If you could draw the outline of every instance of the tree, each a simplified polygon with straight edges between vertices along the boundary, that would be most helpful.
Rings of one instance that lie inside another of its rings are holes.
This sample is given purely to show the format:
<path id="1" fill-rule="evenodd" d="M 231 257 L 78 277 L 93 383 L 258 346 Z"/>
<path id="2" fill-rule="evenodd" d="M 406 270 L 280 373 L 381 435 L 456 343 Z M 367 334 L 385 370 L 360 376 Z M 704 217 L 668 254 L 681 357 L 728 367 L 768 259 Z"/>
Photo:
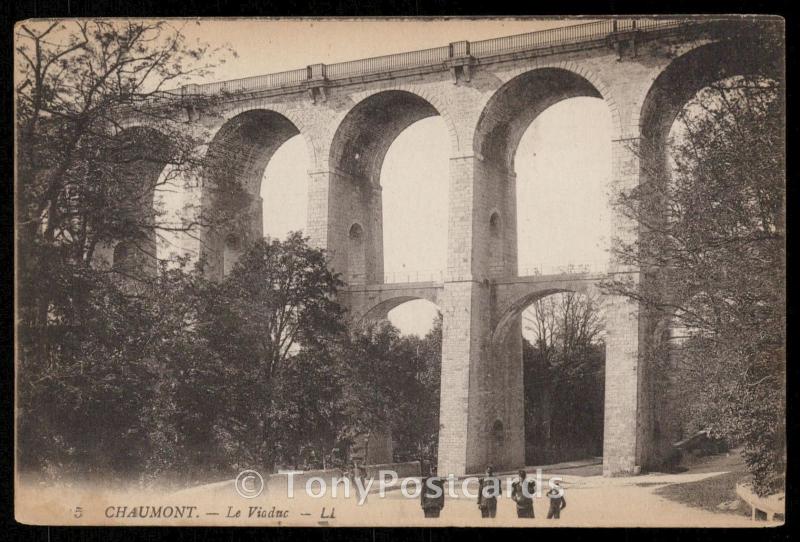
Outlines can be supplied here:
<path id="1" fill-rule="evenodd" d="M 538 299 L 523 314 L 524 326 L 533 341 L 523 340 L 523 357 L 525 386 L 526 439 L 537 452 L 531 461 L 550 461 L 568 454 L 578 455 L 597 452 L 596 444 L 602 440 L 604 373 L 604 348 L 603 337 L 604 325 L 598 299 L 569 292 Z"/>
<path id="2" fill-rule="evenodd" d="M 166 222 L 157 204 L 157 192 L 171 190 L 192 178 L 190 174 L 199 165 L 198 144 L 204 140 L 179 125 L 183 104 L 168 88 L 176 88 L 188 77 L 208 72 L 222 51 L 188 44 L 180 30 L 168 22 L 86 20 L 62 22 L 28 21 L 16 25 L 16 215 L 19 370 L 18 390 L 21 466 L 53 471 L 54 475 L 74 473 L 125 474 L 139 471 L 152 450 L 142 420 L 152 416 L 164 367 L 160 349 L 187 337 L 179 304 L 172 307 L 157 302 L 176 277 L 156 277 L 155 239 L 165 231 L 192 231 L 197 222 Z M 107 269 L 98 264 L 98 250 L 114 246 L 122 264 Z M 126 120 L 138 123 L 140 128 L 126 128 Z"/>
<path id="3" fill-rule="evenodd" d="M 412 335 L 402 337 L 400 347 L 404 352 L 405 364 L 402 382 L 403 392 L 399 397 L 398 414 L 392 426 L 392 434 L 395 445 L 395 461 L 419 460 L 435 465 L 437 458 L 439 423 L 442 339 L 442 318 L 440 313 L 435 319 L 431 330 L 423 337 Z"/>
<path id="4" fill-rule="evenodd" d="M 641 236 L 635 243 L 617 239 L 613 253 L 623 263 L 642 269 L 643 277 L 639 284 L 624 280 L 609 281 L 608 290 L 640 301 L 653 325 L 655 345 L 648 357 L 658 382 L 671 382 L 670 397 L 656 400 L 660 404 L 672 404 L 685 421 L 686 430 L 708 429 L 744 446 L 744 455 L 758 493 L 765 494 L 780 488 L 785 465 L 785 131 L 782 81 L 759 76 L 736 76 L 719 81 L 704 89 L 682 109 L 673 127 L 668 152 L 672 167 L 649 167 L 645 183 L 619 195 L 616 204 L 619 210 L 640 226 Z M 769 48 L 773 57 L 780 48 L 763 40 L 756 46 Z M 673 341 L 662 340 L 671 327 Z"/>
<path id="5" fill-rule="evenodd" d="M 197 330 L 210 351 L 223 362 L 223 395 L 214 399 L 215 405 L 225 405 L 218 427 L 236 467 L 261 467 L 268 471 L 278 462 L 294 459 L 302 445 L 315 443 L 312 420 L 323 422 L 319 434 L 324 435 L 328 425 L 336 421 L 335 415 L 324 422 L 325 413 L 335 410 L 337 376 L 332 355 L 344 332 L 343 309 L 333 300 L 342 282 L 328 268 L 324 251 L 310 247 L 300 233 L 291 233 L 285 241 L 266 239 L 256 241 L 244 252 L 231 272 L 221 283 L 209 285 Z M 298 433 L 290 430 L 292 426 L 304 428 Z"/>
<path id="6" fill-rule="evenodd" d="M 188 404 L 179 397 L 194 386 L 204 386 L 219 364 L 210 363 L 192 328 L 197 316 L 197 291 L 202 288 L 202 279 L 179 269 L 164 269 L 147 287 L 133 294 L 106 275 L 87 273 L 83 278 L 91 289 L 78 322 L 51 321 L 47 333 L 51 355 L 45 360 L 21 355 L 18 374 L 18 434 L 19 466 L 23 472 L 31 471 L 52 478 L 79 478 L 84 481 L 143 480 L 142 473 L 154 477 L 191 467 L 196 443 L 212 424 L 213 415 L 203 403 Z"/>
<path id="7" fill-rule="evenodd" d="M 347 422 L 343 427 L 341 437 L 351 440 L 358 435 L 375 431 L 391 434 L 394 446 L 394 456 L 397 461 L 435 461 L 438 435 L 439 391 L 441 360 L 441 317 L 438 317 L 426 337 L 402 336 L 397 328 L 387 322 L 369 322 L 352 330 L 345 351 L 340 355 L 346 367 L 346 398 L 344 402 Z"/>

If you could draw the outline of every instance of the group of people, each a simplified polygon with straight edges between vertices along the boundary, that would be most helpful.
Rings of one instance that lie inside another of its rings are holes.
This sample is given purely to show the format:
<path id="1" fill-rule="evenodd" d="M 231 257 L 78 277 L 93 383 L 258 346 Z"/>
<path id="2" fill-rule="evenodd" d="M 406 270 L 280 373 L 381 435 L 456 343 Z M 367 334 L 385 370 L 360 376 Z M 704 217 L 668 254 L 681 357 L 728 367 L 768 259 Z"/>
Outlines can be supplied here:
<path id="1" fill-rule="evenodd" d="M 501 493 L 501 480 L 494 475 L 493 467 L 489 466 L 486 470 L 486 476 L 479 481 L 477 504 L 483 518 L 495 518 L 497 509 L 498 497 Z M 518 472 L 519 477 L 512 485 L 511 498 L 516 503 L 517 518 L 534 518 L 533 498 L 536 492 L 536 481 L 527 477 L 527 473 L 523 469 Z M 421 506 L 426 518 L 438 518 L 444 505 L 444 479 L 433 476 L 422 479 Z M 561 511 L 566 507 L 566 502 L 563 489 L 552 479 L 546 496 L 549 500 L 549 508 L 546 519 L 559 519 Z"/>

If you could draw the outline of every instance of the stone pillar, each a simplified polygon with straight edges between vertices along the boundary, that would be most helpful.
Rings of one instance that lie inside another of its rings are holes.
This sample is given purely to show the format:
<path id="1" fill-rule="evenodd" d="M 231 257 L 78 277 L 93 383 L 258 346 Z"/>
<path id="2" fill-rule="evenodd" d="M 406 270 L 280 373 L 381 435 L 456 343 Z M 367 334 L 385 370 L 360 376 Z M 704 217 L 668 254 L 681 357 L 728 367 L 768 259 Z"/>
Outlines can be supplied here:
<path id="1" fill-rule="evenodd" d="M 348 269 L 348 262 L 363 262 L 363 270 L 357 270 L 357 274 L 363 279 L 359 283 L 374 284 L 383 282 L 383 251 L 381 187 L 367 182 L 350 174 L 335 170 L 310 172 L 308 203 L 308 232 L 312 245 L 327 250 L 331 269 L 341 274 L 342 280 L 347 281 L 353 270 Z M 359 246 L 364 252 L 363 257 L 351 258 L 349 252 L 354 246 L 350 238 L 351 229 L 355 223 L 361 227 L 363 237 Z"/>
<path id="2" fill-rule="evenodd" d="M 608 476 L 638 474 L 641 466 L 637 452 L 638 444 L 639 388 L 640 371 L 639 356 L 639 329 L 638 306 L 624 298 L 615 296 L 605 300 L 606 317 L 605 406 L 604 418 L 603 475 Z"/>
<path id="3" fill-rule="evenodd" d="M 243 193 L 232 199 L 225 199 L 207 194 L 203 196 L 203 204 L 208 209 L 213 209 L 218 205 L 226 205 L 225 212 L 230 213 L 230 218 L 215 228 L 205 230 L 202 236 L 200 246 L 200 256 L 205 259 L 206 269 L 206 275 L 213 280 L 221 280 L 227 272 L 231 270 L 236 259 L 241 255 L 241 251 L 250 243 L 263 235 L 262 198 L 257 194 L 251 194 Z"/>
<path id="4" fill-rule="evenodd" d="M 638 474 L 643 467 L 643 454 L 647 445 L 648 425 L 643 407 L 646 397 L 646 369 L 642 352 L 644 348 L 642 331 L 643 319 L 638 303 L 616 296 L 611 296 L 605 300 L 607 337 L 606 342 L 605 397 L 603 460 L 603 472 L 605 476 Z M 635 138 L 615 140 L 612 145 L 614 177 L 611 188 L 613 193 L 632 188 L 638 184 L 640 176 L 638 155 L 639 141 Z M 617 212 L 613 212 L 611 223 L 613 230 L 612 234 L 622 239 L 633 240 L 639 235 L 638 226 Z M 640 277 L 637 269 L 624 267 L 618 262 L 612 260 L 609 264 L 609 270 L 613 273 L 627 273 L 638 283 Z"/>
<path id="5" fill-rule="evenodd" d="M 491 176 L 480 158 L 470 155 L 452 158 L 450 165 L 448 249 L 448 264 L 442 297 L 443 327 L 439 453 L 438 472 L 443 475 L 481 472 L 489 463 L 498 468 L 512 468 L 522 465 L 524 455 L 522 405 L 521 342 L 518 356 L 510 354 L 515 350 L 513 337 L 505 348 L 493 350 L 491 343 L 493 301 L 489 273 L 490 216 L 493 209 L 501 209 L 504 215 L 508 207 L 506 187 Z"/>
<path id="6" fill-rule="evenodd" d="M 367 224 L 364 225 L 365 233 L 365 239 L 364 268 L 367 284 L 382 284 L 384 279 L 383 235 L 382 188 L 378 181 L 362 187 L 363 211 Z"/>
<path id="7" fill-rule="evenodd" d="M 326 171 L 308 171 L 308 210 L 306 224 L 306 234 L 310 239 L 311 246 L 327 249 L 330 241 L 331 232 L 336 230 L 339 226 L 331 224 L 331 220 L 336 217 L 336 213 L 331 213 L 330 207 L 331 203 L 330 185 L 331 181 L 331 174 Z"/>

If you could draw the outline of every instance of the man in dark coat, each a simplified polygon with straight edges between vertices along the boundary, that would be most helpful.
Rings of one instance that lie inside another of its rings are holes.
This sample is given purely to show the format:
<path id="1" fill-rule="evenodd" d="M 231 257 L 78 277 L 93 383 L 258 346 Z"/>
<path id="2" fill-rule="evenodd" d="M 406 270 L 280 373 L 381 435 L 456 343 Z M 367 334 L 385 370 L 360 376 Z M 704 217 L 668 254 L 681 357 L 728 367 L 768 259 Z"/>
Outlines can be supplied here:
<path id="1" fill-rule="evenodd" d="M 516 504 L 517 514 L 518 518 L 534 518 L 533 497 L 536 490 L 536 485 L 535 480 L 526 478 L 526 474 L 525 470 L 519 470 L 519 479 L 512 484 L 512 492 L 511 496 Z"/>
<path id="2" fill-rule="evenodd" d="M 500 479 L 494 476 L 492 467 L 488 466 L 486 470 L 486 477 L 479 480 L 478 495 L 478 506 L 481 511 L 482 518 L 488 517 L 493 518 L 496 516 L 497 502 L 497 497 L 500 493 Z"/>
<path id="3" fill-rule="evenodd" d="M 551 489 L 548 491 L 547 496 L 549 498 L 550 502 L 549 510 L 547 515 L 547 519 L 560 519 L 560 513 L 566 506 L 566 501 L 564 495 L 564 490 L 555 481 L 551 481 Z"/>
<path id="4" fill-rule="evenodd" d="M 420 495 L 422 509 L 426 518 L 435 518 L 439 517 L 441 511 L 444 506 L 444 479 L 435 475 L 435 470 L 432 468 L 429 476 L 421 478 L 422 487 Z"/>

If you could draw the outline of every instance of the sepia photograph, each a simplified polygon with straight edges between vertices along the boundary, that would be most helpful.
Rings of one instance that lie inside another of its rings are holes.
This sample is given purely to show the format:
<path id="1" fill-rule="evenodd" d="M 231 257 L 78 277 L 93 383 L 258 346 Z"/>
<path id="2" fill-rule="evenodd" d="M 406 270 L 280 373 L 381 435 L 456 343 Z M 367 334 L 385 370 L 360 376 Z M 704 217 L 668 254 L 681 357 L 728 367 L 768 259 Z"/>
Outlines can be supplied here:
<path id="1" fill-rule="evenodd" d="M 21 20 L 13 27 L 15 352 L 14 425 L 14 516 L 20 524 L 53 526 L 542 527 L 778 527 L 786 521 L 786 54 L 784 18 L 770 15 L 641 15 L 637 16 L 330 18 L 78 18 Z"/>

